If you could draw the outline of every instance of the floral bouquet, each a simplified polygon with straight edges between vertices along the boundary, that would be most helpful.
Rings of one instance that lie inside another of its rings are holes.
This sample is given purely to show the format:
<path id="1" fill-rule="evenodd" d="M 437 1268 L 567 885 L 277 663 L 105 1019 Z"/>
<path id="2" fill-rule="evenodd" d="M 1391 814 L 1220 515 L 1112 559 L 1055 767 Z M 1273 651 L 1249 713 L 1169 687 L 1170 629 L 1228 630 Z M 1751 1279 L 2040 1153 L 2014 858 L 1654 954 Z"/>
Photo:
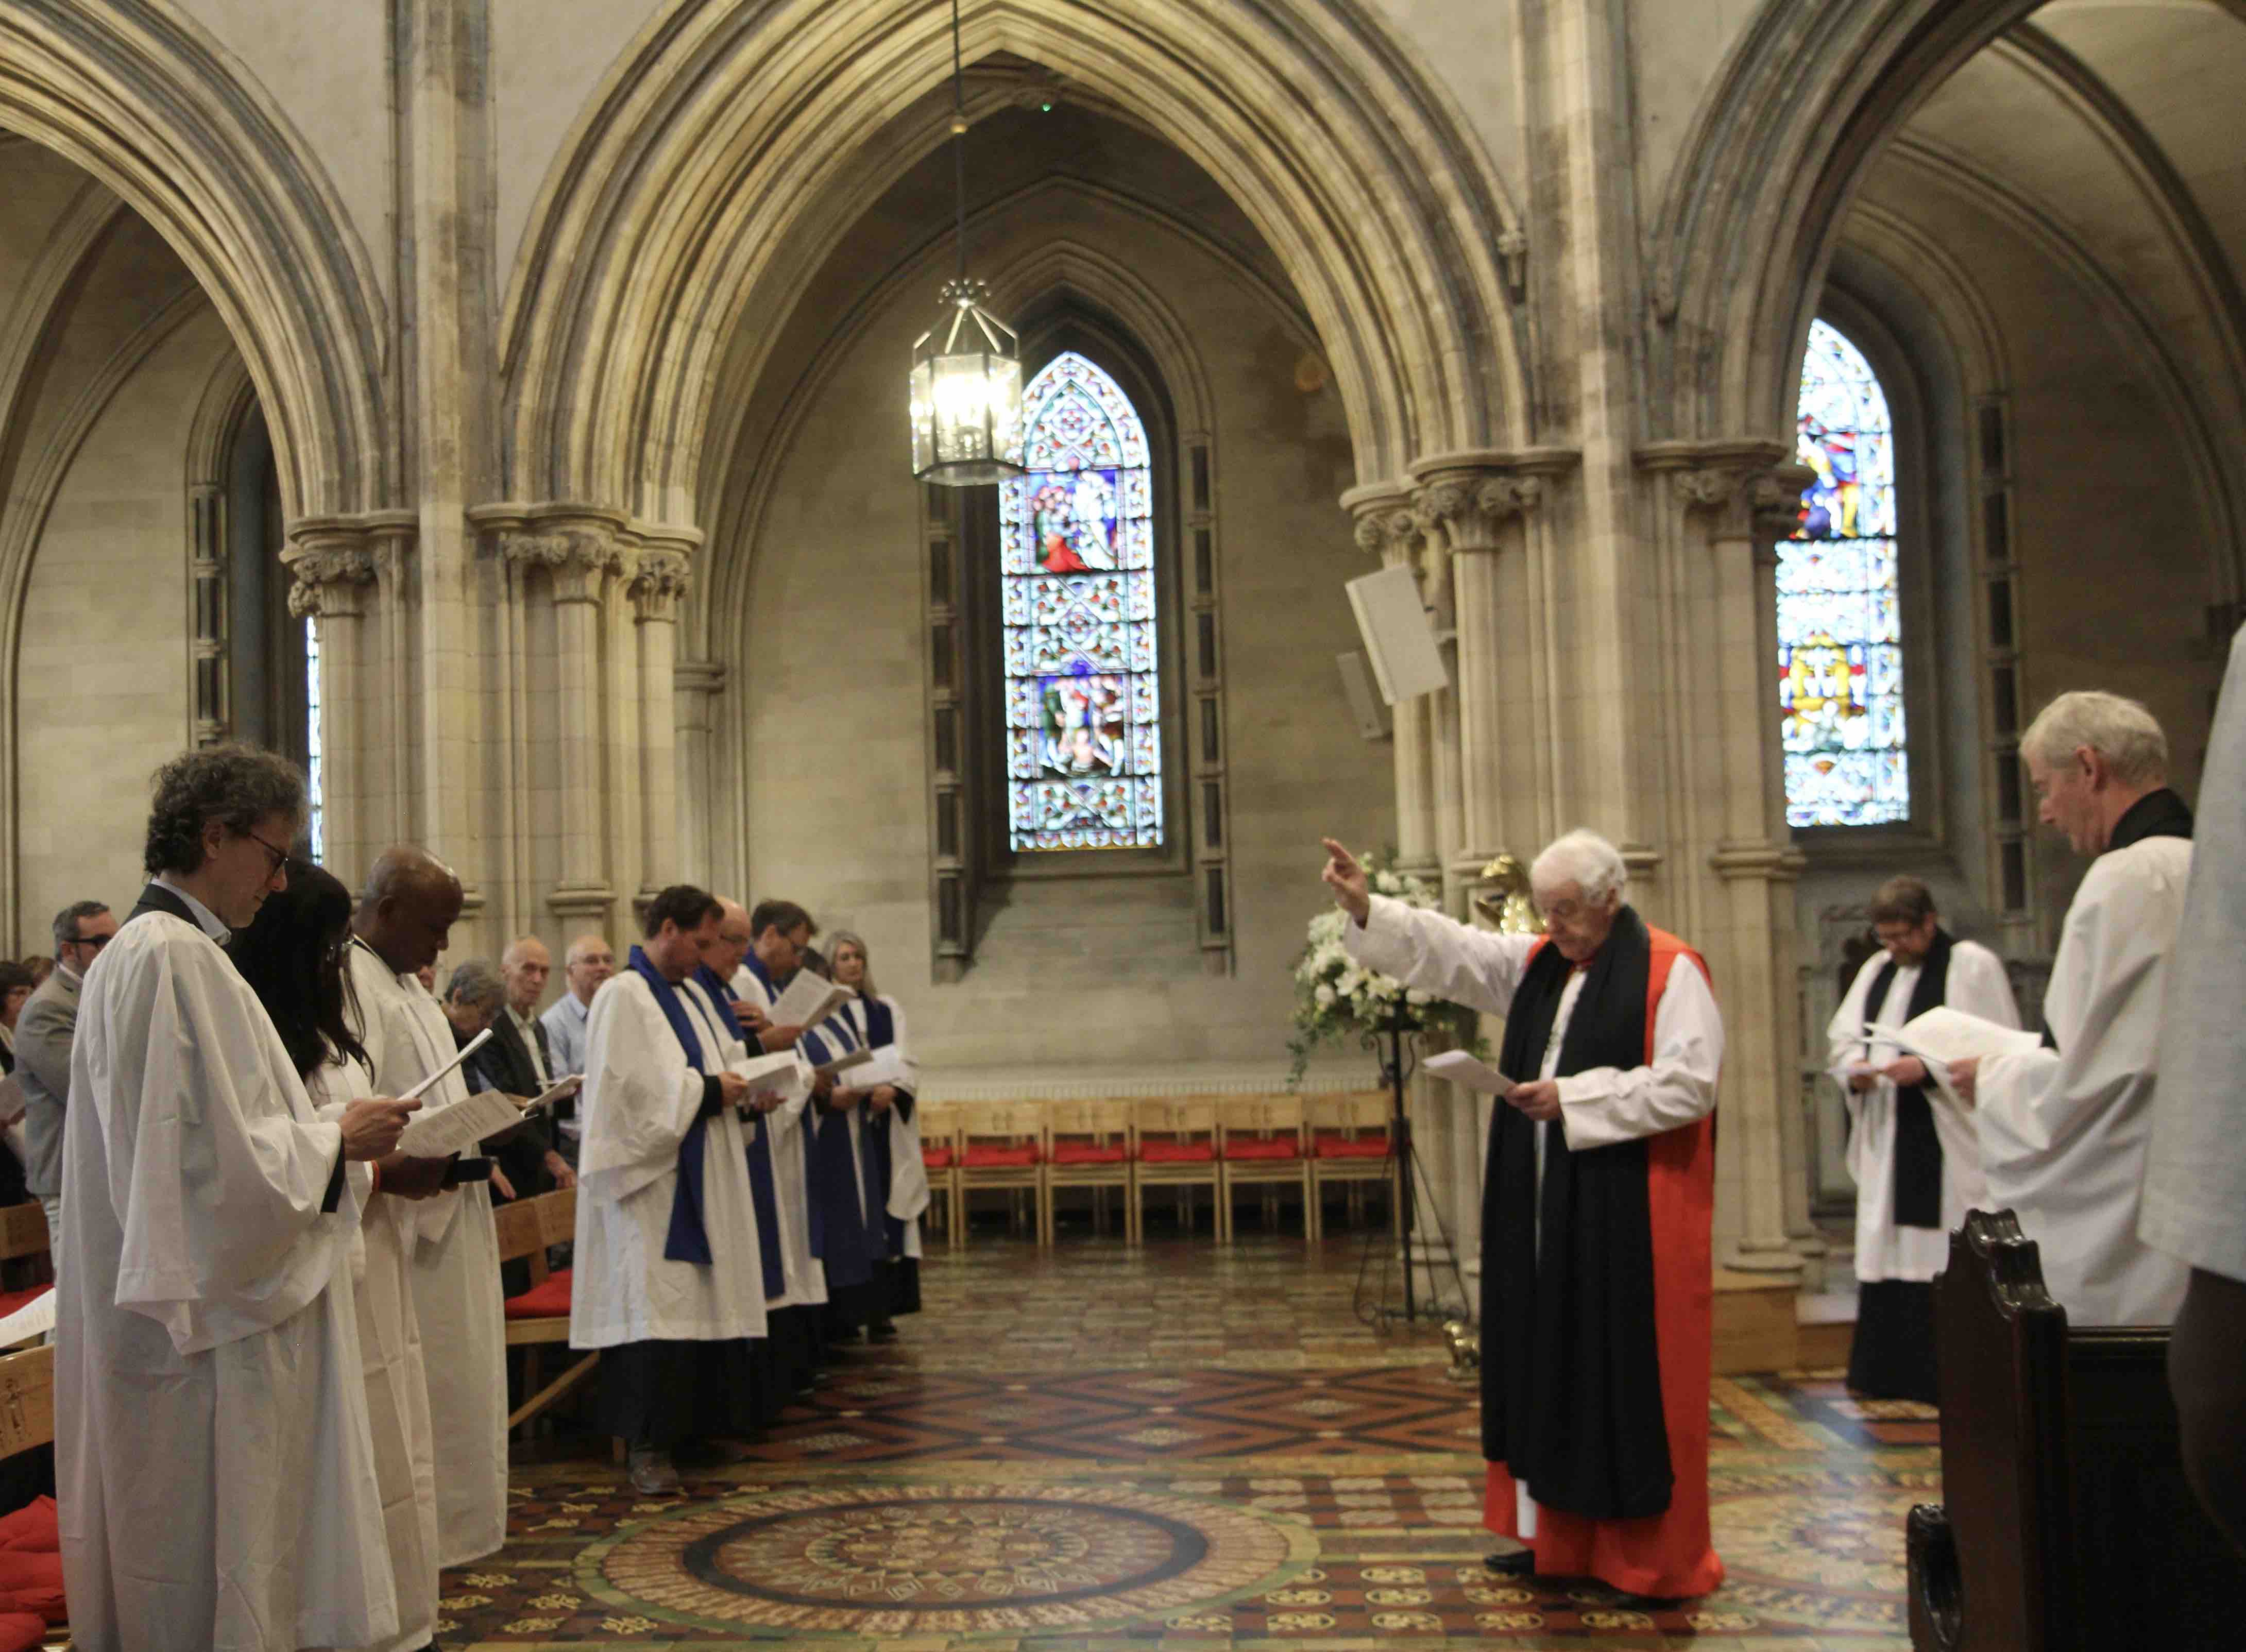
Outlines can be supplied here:
<path id="1" fill-rule="evenodd" d="M 1355 1037 L 1369 1043 L 1396 1022 L 1405 1034 L 1443 1033 L 1453 1047 L 1481 1052 L 1478 1016 L 1474 1010 L 1405 986 L 1400 981 L 1365 967 L 1349 955 L 1343 939 L 1348 915 L 1331 907 L 1309 921 L 1306 943 L 1294 967 L 1297 1000 L 1289 1048 L 1292 1059 L 1290 1083 L 1299 1084 L 1314 1053 L 1322 1046 Z M 1437 893 L 1420 879 L 1387 867 L 1385 857 L 1361 857 L 1371 891 L 1417 908 L 1437 908 L 1440 904 Z"/>

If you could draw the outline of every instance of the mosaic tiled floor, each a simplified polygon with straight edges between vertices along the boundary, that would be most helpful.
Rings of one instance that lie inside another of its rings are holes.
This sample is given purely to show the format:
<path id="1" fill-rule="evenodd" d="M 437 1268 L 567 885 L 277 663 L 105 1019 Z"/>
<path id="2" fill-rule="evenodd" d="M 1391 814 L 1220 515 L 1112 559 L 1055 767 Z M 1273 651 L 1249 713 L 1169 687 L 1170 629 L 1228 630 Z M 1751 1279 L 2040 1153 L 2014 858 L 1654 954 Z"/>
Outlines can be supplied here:
<path id="1" fill-rule="evenodd" d="M 1154 1246 L 1140 1257 L 1088 1242 L 1050 1254 L 980 1239 L 963 1258 L 936 1255 L 924 1270 L 928 1309 L 891 1348 L 857 1350 L 747 1464 L 690 1479 L 688 1498 L 643 1502 L 596 1453 L 517 1468 L 512 1540 L 500 1554 L 446 1579 L 447 1646 L 810 1647 L 1076 1652 L 1228 1648 L 1707 1648 L 1884 1652 L 1904 1646 L 1902 1519 L 1909 1505 L 1937 1497 L 1934 1423 L 1924 1407 L 1852 1403 L 1834 1371 L 1717 1380 L 1712 1477 L 1717 1540 L 1732 1579 L 1708 1599 L 1657 1611 L 1582 1582 L 1501 1580 L 1483 1570 L 1473 1395 L 1446 1380 L 1432 1336 L 1376 1337 L 1351 1317 L 1356 1248 L 1344 1239 L 1309 1257 L 1299 1241 L 1247 1241 L 1226 1256 L 1204 1245 Z"/>

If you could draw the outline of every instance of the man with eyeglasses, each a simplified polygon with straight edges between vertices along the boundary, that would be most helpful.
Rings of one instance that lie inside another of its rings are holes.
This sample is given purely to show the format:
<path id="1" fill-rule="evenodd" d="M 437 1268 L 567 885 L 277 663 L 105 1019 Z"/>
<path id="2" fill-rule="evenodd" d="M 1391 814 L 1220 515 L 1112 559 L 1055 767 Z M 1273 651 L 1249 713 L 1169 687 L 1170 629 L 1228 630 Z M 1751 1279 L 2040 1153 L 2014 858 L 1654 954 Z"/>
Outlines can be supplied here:
<path id="1" fill-rule="evenodd" d="M 71 1058 L 81 988 L 86 971 L 119 927 L 109 908 L 100 901 L 85 900 L 66 906 L 53 921 L 57 967 L 24 1007 L 17 1031 L 18 1079 L 25 1105 L 23 1126 L 26 1183 L 45 1212 L 51 1244 L 61 1231 L 62 1151 Z"/>

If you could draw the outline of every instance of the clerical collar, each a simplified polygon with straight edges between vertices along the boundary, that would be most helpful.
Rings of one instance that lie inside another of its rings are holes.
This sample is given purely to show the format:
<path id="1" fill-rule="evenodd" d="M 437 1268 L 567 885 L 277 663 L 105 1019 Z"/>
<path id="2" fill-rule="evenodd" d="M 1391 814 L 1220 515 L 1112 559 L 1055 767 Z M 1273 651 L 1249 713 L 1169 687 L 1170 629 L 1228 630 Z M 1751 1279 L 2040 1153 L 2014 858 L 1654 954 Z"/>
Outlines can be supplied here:
<path id="1" fill-rule="evenodd" d="M 2175 790 L 2164 787 L 2146 794 L 2129 807 L 2116 823 L 2105 852 L 2113 853 L 2152 838 L 2167 837 L 2191 840 L 2195 822 L 2190 809 Z"/>
<path id="2" fill-rule="evenodd" d="M 166 874 L 159 874 L 152 880 L 176 896 L 189 910 L 198 925 L 212 939 L 222 944 L 231 938 L 233 930 L 208 907 Z"/>

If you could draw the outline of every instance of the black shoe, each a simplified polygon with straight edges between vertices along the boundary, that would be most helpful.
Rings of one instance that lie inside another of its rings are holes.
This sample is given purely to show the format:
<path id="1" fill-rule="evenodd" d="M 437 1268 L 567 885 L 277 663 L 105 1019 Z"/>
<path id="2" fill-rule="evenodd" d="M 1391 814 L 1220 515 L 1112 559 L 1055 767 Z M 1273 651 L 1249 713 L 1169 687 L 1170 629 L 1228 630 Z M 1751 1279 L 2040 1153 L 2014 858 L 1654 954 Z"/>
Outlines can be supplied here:
<path id="1" fill-rule="evenodd" d="M 867 1333 L 868 1342 L 874 1343 L 886 1343 L 896 1340 L 900 1332 L 893 1321 L 883 1320 L 870 1326 Z"/>
<path id="2" fill-rule="evenodd" d="M 1486 1556 L 1483 1563 L 1489 1571 L 1501 1575 L 1516 1576 L 1534 1575 L 1535 1568 L 1535 1558 L 1532 1549 L 1523 1548 L 1519 1550 L 1496 1552 Z"/>

